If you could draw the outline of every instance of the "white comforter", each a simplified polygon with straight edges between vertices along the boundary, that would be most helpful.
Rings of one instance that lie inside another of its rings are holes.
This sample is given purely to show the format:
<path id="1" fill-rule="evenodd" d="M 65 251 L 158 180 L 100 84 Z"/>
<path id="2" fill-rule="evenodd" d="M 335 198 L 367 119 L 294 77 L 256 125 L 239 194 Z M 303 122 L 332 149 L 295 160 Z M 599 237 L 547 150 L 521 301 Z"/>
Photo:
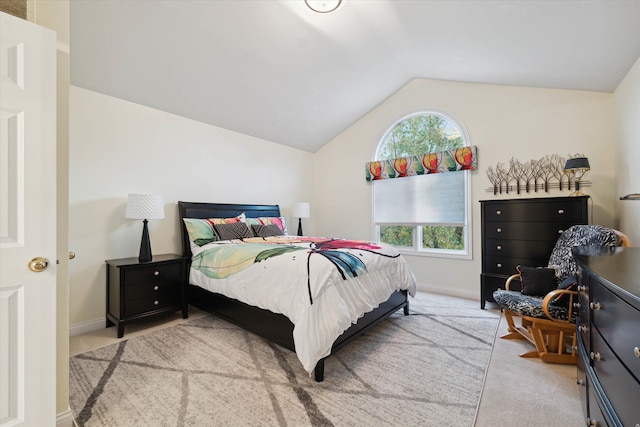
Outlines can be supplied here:
<path id="1" fill-rule="evenodd" d="M 415 279 L 406 262 L 394 248 L 386 244 L 309 237 L 279 236 L 215 242 L 194 249 L 190 278 L 190 282 L 203 288 L 288 317 L 294 325 L 293 336 L 297 355 L 306 371 L 311 373 L 319 360 L 330 354 L 332 345 L 338 336 L 360 317 L 388 299 L 395 290 L 407 290 L 411 296 L 415 296 L 416 284 Z"/>

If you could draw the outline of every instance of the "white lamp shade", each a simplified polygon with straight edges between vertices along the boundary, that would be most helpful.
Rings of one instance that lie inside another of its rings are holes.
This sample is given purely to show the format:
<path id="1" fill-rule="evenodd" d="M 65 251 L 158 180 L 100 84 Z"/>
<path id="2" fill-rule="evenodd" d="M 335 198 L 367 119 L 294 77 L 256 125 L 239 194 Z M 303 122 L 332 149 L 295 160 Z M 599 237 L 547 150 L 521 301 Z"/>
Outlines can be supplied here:
<path id="1" fill-rule="evenodd" d="M 306 202 L 298 202 L 293 204 L 291 212 L 291 216 L 293 217 L 302 218 L 309 218 L 310 216 L 310 204 Z"/>
<path id="2" fill-rule="evenodd" d="M 134 219 L 162 219 L 165 217 L 164 204 L 162 197 L 156 195 L 146 194 L 129 194 L 125 216 L 125 218 Z"/>

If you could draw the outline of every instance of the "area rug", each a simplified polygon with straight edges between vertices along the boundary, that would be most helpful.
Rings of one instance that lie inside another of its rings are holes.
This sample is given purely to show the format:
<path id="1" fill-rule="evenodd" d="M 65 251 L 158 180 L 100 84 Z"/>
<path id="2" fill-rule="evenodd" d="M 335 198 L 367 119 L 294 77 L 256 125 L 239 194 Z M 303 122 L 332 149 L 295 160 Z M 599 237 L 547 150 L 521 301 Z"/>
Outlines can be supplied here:
<path id="1" fill-rule="evenodd" d="M 472 426 L 500 316 L 498 311 L 480 310 L 476 301 L 420 293 L 410 301 L 410 315 L 405 316 L 400 311 L 325 361 L 325 380 L 317 384 L 303 369 L 294 353 L 264 340 L 212 315 L 208 315 L 72 357 L 70 361 L 70 406 L 78 426 L 369 426 L 392 425 L 425 426 Z"/>

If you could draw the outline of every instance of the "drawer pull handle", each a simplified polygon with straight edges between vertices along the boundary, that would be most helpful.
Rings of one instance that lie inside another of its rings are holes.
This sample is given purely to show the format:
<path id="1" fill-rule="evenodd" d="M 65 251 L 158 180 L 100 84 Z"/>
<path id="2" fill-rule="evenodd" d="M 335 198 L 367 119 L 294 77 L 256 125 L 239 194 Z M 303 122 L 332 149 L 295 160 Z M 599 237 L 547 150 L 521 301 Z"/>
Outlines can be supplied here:
<path id="1" fill-rule="evenodd" d="M 158 284 L 157 286 L 156 284 L 153 288 L 154 291 L 157 291 L 159 288 Z"/>
<path id="2" fill-rule="evenodd" d="M 588 327 L 586 326 L 579 326 L 579 328 L 578 328 L 580 332 L 584 332 L 583 333 L 588 331 Z"/>
<path id="3" fill-rule="evenodd" d="M 558 234 L 563 234 L 564 230 L 560 229 L 558 230 Z"/>
<path id="4" fill-rule="evenodd" d="M 158 299 L 157 301 L 156 299 L 154 302 L 154 305 L 158 305 L 159 303 Z"/>
<path id="5" fill-rule="evenodd" d="M 578 288 L 577 288 L 579 292 L 585 292 L 587 291 L 587 287 L 584 285 L 580 285 L 582 286 L 578 286 Z"/>
<path id="6" fill-rule="evenodd" d="M 497 210 L 496 213 L 497 215 L 501 215 L 502 211 L 501 213 L 501 210 Z"/>
<path id="7" fill-rule="evenodd" d="M 501 228 L 497 228 L 496 232 L 497 231 L 499 233 L 503 232 L 502 231 L 502 229 Z"/>
<path id="8" fill-rule="evenodd" d="M 559 209 L 558 212 L 558 214 L 562 215 L 563 214 L 566 212 L 562 209 Z"/>
<path id="9" fill-rule="evenodd" d="M 603 359 L 600 353 L 595 352 L 591 352 L 590 355 L 590 359 L 592 360 L 599 361 L 603 360 Z"/>
<path id="10" fill-rule="evenodd" d="M 638 358 L 640 358 L 640 349 L 639 347 L 635 347 L 634 350 L 634 355 Z"/>
<path id="11" fill-rule="evenodd" d="M 601 304 L 597 302 L 591 302 L 590 305 L 590 309 L 598 311 L 602 309 L 602 308 Z"/>
<path id="12" fill-rule="evenodd" d="M 502 246 L 500 245 L 499 245 L 495 248 L 500 251 L 501 249 L 502 251 Z"/>
<path id="13" fill-rule="evenodd" d="M 498 263 L 497 266 L 498 268 L 502 268 L 502 264 L 500 263 Z"/>
<path id="14" fill-rule="evenodd" d="M 160 274 L 159 271 L 154 271 L 154 276 L 158 276 Z"/>

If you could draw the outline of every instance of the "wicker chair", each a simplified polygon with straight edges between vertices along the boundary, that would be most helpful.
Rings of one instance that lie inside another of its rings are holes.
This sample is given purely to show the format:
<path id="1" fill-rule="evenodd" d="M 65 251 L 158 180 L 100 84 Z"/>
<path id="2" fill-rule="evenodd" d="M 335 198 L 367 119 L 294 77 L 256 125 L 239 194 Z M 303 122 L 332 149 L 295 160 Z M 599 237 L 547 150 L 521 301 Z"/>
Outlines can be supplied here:
<path id="1" fill-rule="evenodd" d="M 509 277 L 505 284 L 505 290 L 499 289 L 493 293 L 494 299 L 503 310 L 508 326 L 508 333 L 500 337 L 506 339 L 526 339 L 534 345 L 535 349 L 521 354 L 520 357 L 538 357 L 545 362 L 568 364 L 576 364 L 576 309 L 573 302 L 577 297 L 577 267 L 570 248 L 577 246 L 600 246 L 604 247 L 629 246 L 629 238 L 619 231 L 597 225 L 577 225 L 569 228 L 558 238 L 551 255 L 547 269 L 533 269 L 519 266 L 520 272 Z M 524 294 L 524 284 L 537 281 L 538 294 L 530 295 Z M 518 282 L 521 289 L 511 290 L 513 284 Z M 546 275 L 545 284 L 540 280 Z"/>

